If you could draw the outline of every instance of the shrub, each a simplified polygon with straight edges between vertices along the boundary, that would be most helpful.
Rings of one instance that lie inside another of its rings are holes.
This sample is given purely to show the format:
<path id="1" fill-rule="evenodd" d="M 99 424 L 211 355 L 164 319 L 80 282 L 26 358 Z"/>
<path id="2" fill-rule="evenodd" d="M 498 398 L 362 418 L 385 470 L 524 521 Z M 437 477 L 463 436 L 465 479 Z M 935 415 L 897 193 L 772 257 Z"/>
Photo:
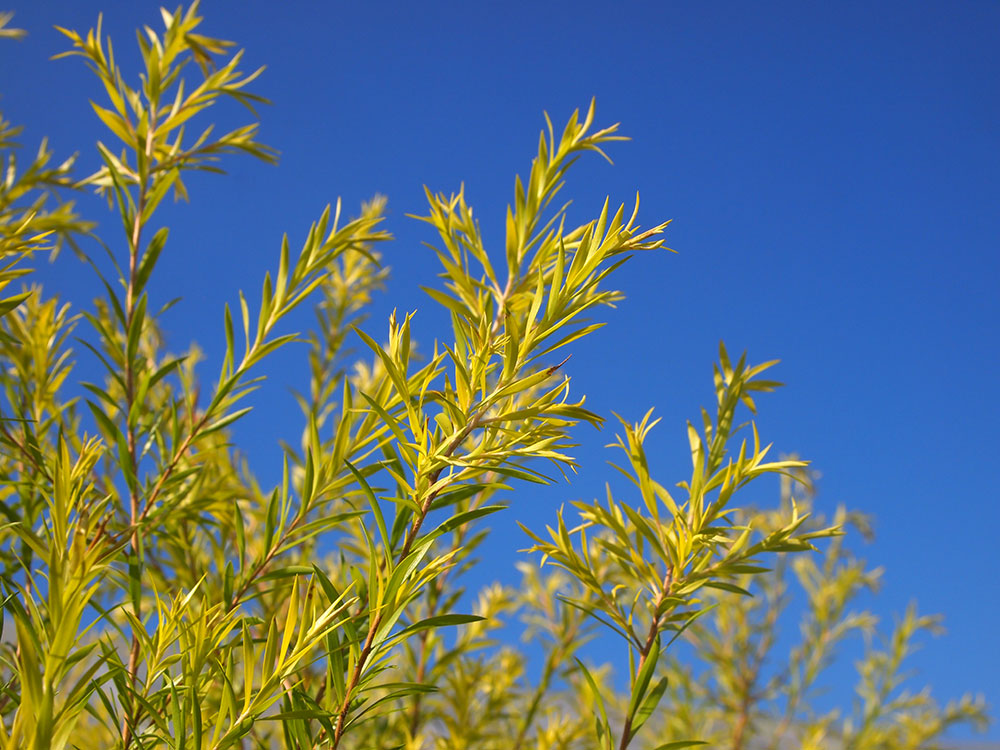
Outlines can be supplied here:
<path id="1" fill-rule="evenodd" d="M 284 240 L 255 305 L 243 295 L 220 315 L 227 342 L 218 379 L 203 385 L 196 376 L 197 350 L 168 354 L 148 295 L 169 236 L 156 211 L 167 194 L 187 198 L 184 176 L 240 153 L 271 161 L 275 154 L 257 140 L 257 120 L 218 136 L 204 119 L 208 107 L 232 99 L 250 109 L 259 101 L 231 43 L 203 35 L 197 5 L 162 14 L 164 30 L 138 35 L 145 69 L 134 86 L 120 71 L 99 25 L 85 35 L 60 29 L 101 82 L 106 102 L 93 107 L 115 145 L 98 144 L 100 167 L 87 178 L 74 177 L 72 159 L 53 169 L 45 143 L 27 170 L 17 169 L 11 125 L 0 127 L 8 174 L 0 192 L 1 287 L 26 274 L 25 260 L 70 241 L 101 277 L 107 294 L 79 313 L 34 286 L 1 301 L 4 405 L 0 427 L 4 524 L 1 532 L 4 652 L 0 740 L 9 748 L 439 747 L 512 748 L 749 746 L 754 736 L 818 747 L 837 736 L 846 747 L 921 747 L 953 722 L 983 719 L 982 705 L 969 700 L 941 709 L 925 694 L 898 694 L 899 668 L 914 633 L 932 622 L 908 612 L 884 651 L 872 650 L 861 671 L 863 701 L 856 720 L 814 715 L 805 699 L 838 639 L 873 626 L 870 615 L 844 615 L 848 601 L 876 579 L 832 540 L 822 558 L 797 554 L 792 564 L 809 597 L 803 643 L 785 670 L 762 672 L 784 596 L 786 557 L 842 532 L 843 512 L 827 527 L 808 514 L 809 492 L 792 501 L 791 481 L 777 510 L 748 512 L 734 506 L 746 485 L 772 473 L 803 479 L 801 460 L 771 460 L 754 427 L 741 436 L 736 415 L 778 384 L 763 377 L 773 363 L 732 362 L 723 346 L 713 374 L 716 403 L 697 428 L 689 424 L 692 474 L 672 492 L 652 477 L 642 445 L 655 419 L 621 423 L 622 472 L 635 483 L 633 495 L 577 505 L 578 517 L 530 535 L 546 566 L 524 564 L 521 587 L 487 586 L 467 615 L 459 611 L 463 579 L 486 532 L 483 523 L 519 485 L 573 470 L 573 429 L 604 421 L 570 396 L 566 354 L 599 325 L 588 317 L 622 297 L 610 285 L 615 269 L 635 252 L 662 250 L 664 223 L 643 230 L 623 205 L 573 229 L 553 203 L 574 160 L 619 138 L 616 127 L 594 128 L 594 106 L 557 132 L 548 120 L 526 182 L 517 181 L 502 253 L 489 253 L 463 194 L 426 194 L 444 283 L 427 293 L 451 315 L 452 330 L 420 357 L 411 344 L 411 315 L 392 316 L 383 342 L 359 328 L 366 302 L 381 285 L 384 199 L 374 198 L 346 221 L 338 204 L 318 217 L 298 252 Z M 244 414 L 268 356 L 300 337 L 278 332 L 291 310 L 313 303 L 319 326 L 306 337 L 311 377 L 301 449 L 286 448 L 281 485 L 263 490 L 232 444 L 231 427 Z M 105 197 L 123 223 L 110 268 L 75 242 L 93 230 L 63 197 L 86 187 Z M 624 640 L 617 688 L 608 666 L 586 666 L 587 646 L 600 626 Z M 517 615 L 547 649 L 537 675 L 500 626 Z M 105 369 L 103 382 L 75 384 L 69 338 L 75 334 Z M 683 636 L 699 659 L 678 662 L 668 648 Z M 353 362 L 344 344 L 355 333 L 371 353 Z"/>

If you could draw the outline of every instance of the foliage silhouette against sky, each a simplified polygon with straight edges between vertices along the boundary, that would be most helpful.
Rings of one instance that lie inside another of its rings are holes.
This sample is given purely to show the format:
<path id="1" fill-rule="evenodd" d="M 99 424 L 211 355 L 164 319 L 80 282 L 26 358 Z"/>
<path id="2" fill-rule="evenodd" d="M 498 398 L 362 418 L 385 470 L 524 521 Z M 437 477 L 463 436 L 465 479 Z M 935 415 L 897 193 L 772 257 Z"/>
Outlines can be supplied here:
<path id="1" fill-rule="evenodd" d="M 447 321 L 420 291 L 436 274 L 427 229 L 404 214 L 424 212 L 424 190 L 452 191 L 463 181 L 489 242 L 499 247 L 515 169 L 524 176 L 544 109 L 558 122 L 596 95 L 600 122 L 620 121 L 632 143 L 611 145 L 614 168 L 596 159 L 582 162 L 573 177 L 574 211 L 592 214 L 606 193 L 627 203 L 638 186 L 646 217 L 672 217 L 666 242 L 680 253 L 646 255 L 625 266 L 617 283 L 628 297 L 574 357 L 574 385 L 597 413 L 636 420 L 653 404 L 665 423 L 650 437 L 650 459 L 666 477 L 687 460 L 683 421 L 707 397 L 705 374 L 719 339 L 758 358 L 781 357 L 778 377 L 790 385 L 769 398 L 761 421 L 779 450 L 801 453 L 823 474 L 817 506 L 830 512 L 839 502 L 876 515 L 877 543 L 863 554 L 888 570 L 875 609 L 887 619 L 916 597 L 923 612 L 942 612 L 948 633 L 913 658 L 922 678 L 942 697 L 981 691 L 995 706 L 1000 692 L 1000 651 L 995 646 L 998 550 L 991 536 L 1000 518 L 991 479 L 997 453 L 997 353 L 1000 203 L 996 39 L 1000 10 L 994 3 L 766 4 L 471 4 L 288 4 L 213 2 L 205 4 L 208 31 L 237 40 L 246 50 L 247 66 L 268 65 L 256 89 L 276 104 L 262 109 L 262 140 L 281 151 L 280 167 L 232 160 L 229 178 L 191 179 L 192 205 L 164 206 L 172 242 L 158 272 L 162 287 L 185 297 L 164 322 L 178 349 L 193 337 L 210 353 L 223 350 L 219 295 L 256 287 L 282 231 L 307 226 L 324 204 L 342 194 L 348 207 L 378 192 L 389 196 L 389 293 L 376 298 L 368 330 L 383 336 L 390 306 L 416 311 L 415 334 L 426 346 Z M 25 127 L 28 150 L 45 134 L 58 155 L 82 151 L 81 173 L 97 168 L 93 148 L 102 128 L 86 102 L 96 91 L 84 66 L 47 58 L 66 47 L 52 24 L 84 29 L 104 10 L 106 32 L 126 43 L 155 10 L 153 3 L 9 3 L 29 42 L 0 46 L 4 112 Z M 564 500 L 601 496 L 610 434 L 580 431 L 582 469 L 573 483 L 517 494 L 514 512 L 499 518 L 485 552 L 505 561 L 528 543 L 513 521 L 539 527 Z M 300 414 L 287 388 L 307 382 L 300 352 L 286 352 L 237 434 L 249 455 L 280 473 L 277 439 L 297 440 Z M 97 280 L 68 254 L 41 272 L 48 285 L 80 304 L 100 293 Z M 82 200 L 83 210 L 107 229 L 115 220 L 98 201 Z M 134 44 L 120 49 L 124 67 L 133 64 Z M 516 571 L 495 566 L 492 573 L 512 581 Z"/>

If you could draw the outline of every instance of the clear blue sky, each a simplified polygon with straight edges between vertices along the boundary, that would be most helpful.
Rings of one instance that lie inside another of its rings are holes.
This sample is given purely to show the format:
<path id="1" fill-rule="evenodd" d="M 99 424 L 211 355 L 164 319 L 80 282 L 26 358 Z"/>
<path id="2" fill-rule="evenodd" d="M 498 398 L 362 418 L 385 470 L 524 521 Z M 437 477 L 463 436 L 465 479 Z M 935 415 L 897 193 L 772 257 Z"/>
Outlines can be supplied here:
<path id="1" fill-rule="evenodd" d="M 435 239 L 404 214 L 423 211 L 422 185 L 449 192 L 464 182 L 489 239 L 497 242 L 516 171 L 526 175 L 545 109 L 559 122 L 597 96 L 599 124 L 620 121 L 631 142 L 613 145 L 614 168 L 596 158 L 580 164 L 565 190 L 580 221 L 597 211 L 605 194 L 626 202 L 639 189 L 645 225 L 672 217 L 667 241 L 680 254 L 638 257 L 617 276 L 629 297 L 570 362 L 575 388 L 597 412 L 637 418 L 654 404 L 664 419 L 651 445 L 663 482 L 683 478 L 686 444 L 682 423 L 711 398 L 709 371 L 719 338 L 759 359 L 782 358 L 779 376 L 789 387 L 761 400 L 761 433 L 780 450 L 800 452 L 822 472 L 820 508 L 843 503 L 876 515 L 878 541 L 865 555 L 886 570 L 884 589 L 873 605 L 888 620 L 915 597 L 923 611 L 944 613 L 948 634 L 928 644 L 912 662 L 941 699 L 981 691 L 996 709 L 1000 701 L 997 466 L 1000 193 L 1000 5 L 995 2 L 533 3 L 273 3 L 206 1 L 207 31 L 240 42 L 249 66 L 268 65 L 258 89 L 275 103 L 262 111 L 264 140 L 282 151 L 280 167 L 230 161 L 231 175 L 192 180 L 192 205 L 168 209 L 173 232 L 153 286 L 185 300 L 165 321 L 175 348 L 194 338 L 217 358 L 222 339 L 220 293 L 231 301 L 239 288 L 257 291 L 264 271 L 274 266 L 283 230 L 297 243 L 324 205 L 341 194 L 349 207 L 378 191 L 390 196 L 393 281 L 374 309 L 369 329 L 379 333 L 390 308 L 419 309 L 415 335 L 426 344 L 447 334 L 444 318 L 416 287 L 434 283 L 435 264 L 421 242 Z M 51 24 L 88 29 L 101 9 L 124 64 L 133 59 L 135 26 L 160 23 L 154 3 L 7 0 L 29 40 L 0 45 L 4 114 L 27 127 L 27 145 L 48 133 L 58 154 L 81 150 L 83 170 L 97 166 L 94 141 L 103 134 L 86 101 L 101 94 L 79 60 L 47 61 L 65 46 Z M 497 575 L 512 579 L 504 561 L 525 544 L 512 519 L 540 526 L 564 500 L 600 495 L 611 434 L 580 433 L 584 469 L 574 484 L 518 497 L 487 548 Z M 297 410 L 285 386 L 304 383 L 304 362 L 295 353 L 282 359 L 238 434 L 266 479 L 279 467 L 278 437 L 298 438 Z M 81 303 L 99 292 L 97 285 L 68 253 L 45 273 L 48 286 Z M 85 206 L 115 239 L 116 223 L 101 204 Z"/>

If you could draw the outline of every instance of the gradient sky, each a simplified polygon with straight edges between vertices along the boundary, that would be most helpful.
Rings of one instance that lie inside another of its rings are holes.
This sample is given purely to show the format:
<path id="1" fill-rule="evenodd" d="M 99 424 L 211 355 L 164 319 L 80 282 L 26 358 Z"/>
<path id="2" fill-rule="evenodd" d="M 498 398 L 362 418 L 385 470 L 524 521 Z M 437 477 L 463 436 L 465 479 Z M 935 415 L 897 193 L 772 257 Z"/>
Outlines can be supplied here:
<path id="1" fill-rule="evenodd" d="M 777 376 L 789 386 L 759 401 L 761 435 L 779 451 L 801 453 L 822 473 L 820 510 L 844 503 L 876 516 L 877 541 L 864 555 L 886 569 L 883 591 L 870 603 L 887 622 L 915 598 L 923 611 L 943 613 L 948 631 L 913 657 L 917 686 L 929 681 L 940 699 L 975 691 L 1000 706 L 998 503 L 994 491 L 997 462 L 1000 191 L 1000 4 L 995 2 L 533 3 L 274 3 L 207 1 L 205 32 L 235 40 L 246 49 L 246 66 L 268 65 L 257 90 L 275 103 L 262 111 L 262 139 L 282 151 L 279 168 L 230 159 L 230 176 L 191 179 L 192 204 L 165 208 L 171 237 L 152 285 L 163 298 L 185 298 L 164 320 L 174 349 L 194 338 L 209 351 L 213 371 L 222 345 L 222 303 L 242 288 L 257 293 L 264 271 L 275 266 L 282 231 L 298 242 L 325 205 L 340 195 L 350 208 L 377 191 L 389 195 L 394 243 L 385 250 L 393 281 L 374 307 L 367 329 L 380 334 L 390 309 L 418 310 L 414 336 L 426 345 L 447 334 L 447 320 L 417 287 L 436 283 L 429 229 L 404 215 L 424 211 L 423 187 L 452 192 L 463 180 L 489 241 L 498 246 L 515 173 L 527 174 L 545 109 L 558 125 L 596 95 L 598 124 L 620 121 L 632 143 L 610 144 L 614 167 L 595 157 L 581 161 L 565 188 L 573 219 L 589 220 L 608 193 L 618 203 L 641 193 L 643 225 L 673 218 L 666 240 L 678 253 L 636 257 L 616 278 L 628 299 L 603 316 L 610 324 L 578 348 L 567 368 L 592 410 L 637 419 L 652 405 L 664 419 L 649 445 L 661 482 L 681 480 L 688 467 L 684 421 L 711 399 L 710 369 L 719 339 L 756 360 L 782 358 Z M 134 70 L 134 28 L 160 23 L 155 3 L 6 0 L 30 39 L 0 46 L 2 110 L 25 127 L 29 148 L 47 133 L 58 155 L 81 150 L 81 172 L 96 168 L 95 140 L 106 137 L 86 101 L 102 92 L 79 60 L 47 61 L 66 46 L 52 24 L 87 30 L 101 10 L 124 68 Z M 574 483 L 516 495 L 486 548 L 492 574 L 512 582 L 514 551 L 527 545 L 513 519 L 540 527 L 563 501 L 602 495 L 612 425 L 603 433 L 580 431 L 582 470 Z M 275 479 L 280 463 L 277 439 L 298 439 L 299 413 L 286 387 L 306 382 L 303 351 L 282 354 L 237 436 L 266 481 Z M 42 272 L 49 290 L 82 304 L 100 292 L 96 280 L 68 253 Z M 117 223 L 102 204 L 87 199 L 83 207 L 116 242 Z M 850 665 L 833 673 L 833 693 L 847 695 Z"/>

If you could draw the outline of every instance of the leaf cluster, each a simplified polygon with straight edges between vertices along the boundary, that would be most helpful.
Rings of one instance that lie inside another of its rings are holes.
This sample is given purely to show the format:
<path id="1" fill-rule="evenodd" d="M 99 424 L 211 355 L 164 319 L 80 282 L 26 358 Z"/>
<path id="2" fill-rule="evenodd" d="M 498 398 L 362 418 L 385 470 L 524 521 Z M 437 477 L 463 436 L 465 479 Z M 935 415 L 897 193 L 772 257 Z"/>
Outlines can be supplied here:
<path id="1" fill-rule="evenodd" d="M 464 191 L 426 194 L 441 282 L 426 292 L 450 314 L 450 331 L 418 352 L 419 321 L 413 313 L 393 313 L 381 335 L 367 325 L 365 306 L 384 285 L 385 199 L 377 195 L 349 219 L 339 203 L 322 211 L 297 248 L 284 236 L 257 295 L 240 294 L 218 311 L 226 342 L 217 376 L 202 383 L 198 347 L 167 351 L 160 310 L 149 302 L 159 290 L 158 263 L 172 248 L 160 208 L 167 194 L 187 200 L 190 171 L 221 172 L 225 159 L 242 154 L 273 163 L 277 152 L 260 142 L 253 82 L 232 42 L 204 35 L 198 3 L 161 13 L 162 29 L 140 29 L 138 79 L 122 72 L 100 22 L 85 34 L 59 29 L 101 84 L 92 109 L 107 130 L 89 175 L 76 178 L 73 158 L 52 169 L 47 144 L 24 171 L 16 164 L 15 128 L 0 120 L 5 173 L 0 192 L 0 290 L 29 272 L 20 264 L 33 253 L 69 240 L 101 281 L 104 294 L 78 311 L 33 286 L 0 302 L 0 509 L 0 619 L 11 623 L 0 644 L 0 748 L 481 748 L 686 747 L 704 742 L 733 715 L 710 712 L 707 704 L 750 695 L 741 678 L 717 665 L 716 693 L 681 694 L 695 683 L 669 657 L 678 638 L 694 639 L 708 663 L 727 654 L 722 644 L 765 639 L 778 605 L 755 610 L 745 595 L 757 584 L 775 592 L 788 552 L 812 600 L 803 644 L 774 693 L 784 695 L 783 731 L 818 737 L 835 725 L 809 716 L 806 699 L 837 639 L 871 620 L 840 616 L 850 593 L 875 579 L 857 566 L 841 566 L 839 541 L 829 543 L 825 567 L 812 563 L 815 541 L 836 537 L 846 518 L 826 526 L 792 501 L 764 517 L 737 508 L 747 485 L 769 475 L 793 475 L 804 462 L 771 459 L 751 422 L 741 434 L 740 413 L 779 384 L 762 376 L 775 363 L 732 362 L 724 345 L 713 374 L 716 406 L 688 431 L 692 473 L 670 491 L 652 476 L 644 442 L 656 420 L 622 421 L 620 470 L 634 485 L 629 496 L 575 504 L 578 521 L 560 514 L 546 533 L 527 531 L 546 566 L 521 563 L 521 586 L 464 590 L 488 530 L 484 523 L 521 487 L 572 475 L 577 428 L 604 423 L 571 388 L 572 348 L 603 324 L 598 313 L 621 299 L 612 274 L 636 252 L 663 250 L 664 222 L 645 229 L 638 224 L 638 196 L 630 208 L 607 201 L 579 227 L 555 201 L 575 160 L 621 139 L 616 126 L 596 129 L 594 104 L 557 131 L 548 117 L 526 180 L 516 178 L 501 251 L 488 248 Z M 898 694 L 899 667 L 914 634 L 932 623 L 911 613 L 883 651 L 873 651 L 861 673 L 857 717 L 841 725 L 844 742 L 853 747 L 908 747 L 934 737 L 951 723 L 984 714 L 971 701 L 943 711 L 924 697 Z M 281 481 L 265 488 L 234 443 L 234 426 L 250 409 L 275 351 L 303 344 L 310 386 L 295 396 L 303 414 L 300 444 L 280 446 Z M 101 239 L 61 196 L 85 188 L 105 198 L 121 225 Z M 591 646 L 604 626 L 625 640 L 627 689 L 617 689 L 613 665 L 593 663 Z M 234 103 L 246 123 L 220 136 L 207 115 Z M 73 341 L 102 367 L 97 383 L 77 381 Z M 290 313 L 310 304 L 317 324 L 305 334 L 285 332 Z M 545 644 L 540 669 L 509 634 Z M 741 719 L 748 728 L 765 725 L 748 698 Z M 0 36 L 16 36 L 7 15 L 0 15 Z"/>

